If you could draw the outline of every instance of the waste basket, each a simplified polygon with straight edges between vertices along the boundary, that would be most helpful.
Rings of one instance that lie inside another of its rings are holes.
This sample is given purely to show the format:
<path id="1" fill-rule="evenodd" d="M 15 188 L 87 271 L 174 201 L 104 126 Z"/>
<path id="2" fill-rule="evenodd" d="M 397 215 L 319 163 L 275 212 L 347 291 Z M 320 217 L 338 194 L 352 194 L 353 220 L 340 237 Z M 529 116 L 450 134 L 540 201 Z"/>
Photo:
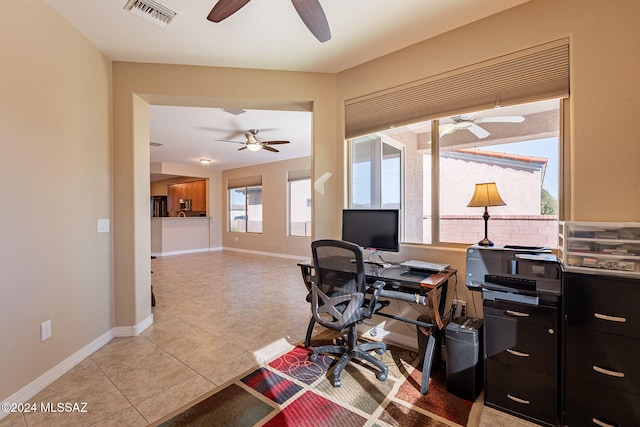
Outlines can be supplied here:
<path id="1" fill-rule="evenodd" d="M 447 325 L 445 329 L 446 367 L 447 390 L 457 396 L 470 401 L 475 401 L 483 386 L 482 328 L 483 320 L 478 318 L 465 318 L 461 317 L 454 320 Z"/>

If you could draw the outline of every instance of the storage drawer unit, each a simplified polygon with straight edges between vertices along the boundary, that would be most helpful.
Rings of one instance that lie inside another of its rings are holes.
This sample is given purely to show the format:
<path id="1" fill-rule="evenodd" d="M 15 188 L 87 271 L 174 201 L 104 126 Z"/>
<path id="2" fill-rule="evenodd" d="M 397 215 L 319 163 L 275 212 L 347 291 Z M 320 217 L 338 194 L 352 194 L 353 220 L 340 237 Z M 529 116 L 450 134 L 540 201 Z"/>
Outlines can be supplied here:
<path id="1" fill-rule="evenodd" d="M 489 379 L 485 386 L 485 402 L 487 406 L 491 406 L 518 416 L 550 425 L 556 425 L 557 399 L 556 390 L 556 376 L 543 374 L 511 365 L 499 363 L 489 358 L 486 362 L 486 374 Z"/>
<path id="2" fill-rule="evenodd" d="M 616 426 L 637 425 L 640 420 L 640 365 L 637 358 L 640 353 L 640 313 L 637 308 L 640 298 L 640 280 L 604 274 L 597 275 L 573 273 L 565 273 L 566 326 L 564 402 L 565 406 L 564 421 L 566 426 L 582 426 L 587 425 Z"/>
<path id="3" fill-rule="evenodd" d="M 638 425 L 640 418 L 640 396 L 630 393 L 622 392 L 618 390 L 603 387 L 587 381 L 574 378 L 567 382 L 565 402 L 566 409 L 565 425 L 572 426 L 599 426 L 603 427 L 612 426 L 619 427 L 628 426 L 632 427 Z"/>
<path id="4" fill-rule="evenodd" d="M 537 423 L 556 426 L 558 422 L 559 406 L 558 356 L 559 340 L 559 310 L 557 306 L 549 305 L 531 305 L 508 301 L 484 299 L 485 331 L 485 361 L 486 365 L 485 388 L 485 404 Z"/>
<path id="5" fill-rule="evenodd" d="M 557 313 L 557 309 L 541 309 L 541 307 L 516 307 L 506 304 L 504 308 L 485 307 L 485 323 L 491 330 L 491 337 L 486 346 L 486 357 L 498 362 L 510 364 L 528 369 L 548 375 L 554 375 L 557 366 L 555 358 L 549 357 L 549 349 L 555 347 L 557 341 L 556 330 L 556 324 L 553 320 Z"/>

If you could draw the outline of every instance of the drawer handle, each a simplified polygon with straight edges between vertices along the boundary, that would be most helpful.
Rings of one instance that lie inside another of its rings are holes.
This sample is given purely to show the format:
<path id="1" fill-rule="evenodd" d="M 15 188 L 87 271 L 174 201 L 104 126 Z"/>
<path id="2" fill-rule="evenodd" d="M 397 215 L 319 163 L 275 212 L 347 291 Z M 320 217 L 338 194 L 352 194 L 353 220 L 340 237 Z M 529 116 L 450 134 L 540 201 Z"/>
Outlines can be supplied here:
<path id="1" fill-rule="evenodd" d="M 512 400 L 518 403 L 525 404 L 530 404 L 530 401 L 526 400 L 513 396 L 509 394 L 507 394 L 507 397 Z"/>
<path id="2" fill-rule="evenodd" d="M 512 316 L 519 317 L 529 317 L 530 315 L 531 314 L 515 311 L 511 310 L 507 310 L 506 309 L 505 314 Z"/>
<path id="3" fill-rule="evenodd" d="M 600 420 L 596 418 L 592 418 L 592 422 L 597 425 L 603 427 L 618 427 L 618 425 L 616 424 L 611 424 Z"/>
<path id="4" fill-rule="evenodd" d="M 511 349 L 507 349 L 506 351 L 515 356 L 524 357 L 529 357 L 530 355 L 530 354 L 517 351 Z"/>
<path id="5" fill-rule="evenodd" d="M 599 367 L 594 365 L 593 367 L 592 367 L 594 371 L 607 375 L 619 378 L 623 378 L 625 375 L 624 373 L 610 370 Z"/>
<path id="6" fill-rule="evenodd" d="M 610 321 L 614 322 L 625 323 L 627 319 L 623 317 L 621 317 L 611 316 L 599 313 L 594 313 L 594 317 L 598 318 L 598 319 Z"/>

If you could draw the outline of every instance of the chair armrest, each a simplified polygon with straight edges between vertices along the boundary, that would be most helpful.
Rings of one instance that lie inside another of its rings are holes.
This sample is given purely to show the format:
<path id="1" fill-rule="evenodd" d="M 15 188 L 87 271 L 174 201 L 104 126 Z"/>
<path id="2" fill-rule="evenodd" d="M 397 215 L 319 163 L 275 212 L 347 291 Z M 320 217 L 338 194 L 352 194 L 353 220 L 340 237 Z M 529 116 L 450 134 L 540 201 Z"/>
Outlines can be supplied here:
<path id="1" fill-rule="evenodd" d="M 378 280 L 369 286 L 373 289 L 371 300 L 370 298 L 367 308 L 370 314 L 370 315 L 374 315 L 376 306 L 378 303 L 378 298 L 381 292 L 386 285 L 386 282 Z"/>

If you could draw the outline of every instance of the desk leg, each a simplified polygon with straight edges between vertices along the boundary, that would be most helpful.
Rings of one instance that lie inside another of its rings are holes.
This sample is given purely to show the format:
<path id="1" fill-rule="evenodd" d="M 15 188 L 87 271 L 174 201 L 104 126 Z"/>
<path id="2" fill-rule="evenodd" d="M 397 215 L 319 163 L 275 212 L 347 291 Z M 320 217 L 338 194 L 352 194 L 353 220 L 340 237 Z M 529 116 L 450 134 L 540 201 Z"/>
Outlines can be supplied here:
<path id="1" fill-rule="evenodd" d="M 428 341 L 424 357 L 422 372 L 421 386 L 420 393 L 424 395 L 427 394 L 429 386 L 430 373 L 432 365 L 436 344 L 436 340 L 431 333 L 428 338 Z"/>

